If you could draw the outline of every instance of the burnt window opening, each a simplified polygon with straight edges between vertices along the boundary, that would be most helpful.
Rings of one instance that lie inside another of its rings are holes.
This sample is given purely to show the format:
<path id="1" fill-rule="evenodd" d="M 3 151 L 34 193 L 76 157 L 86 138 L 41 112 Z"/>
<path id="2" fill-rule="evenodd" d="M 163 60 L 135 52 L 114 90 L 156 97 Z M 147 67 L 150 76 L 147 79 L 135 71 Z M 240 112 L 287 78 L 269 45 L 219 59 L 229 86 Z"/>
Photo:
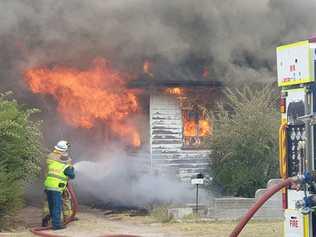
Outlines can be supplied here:
<path id="1" fill-rule="evenodd" d="M 213 129 L 211 121 L 208 119 L 206 113 L 197 108 L 194 108 L 190 109 L 185 109 L 182 111 L 183 119 L 183 147 L 186 148 L 207 148 L 206 145 L 206 141 L 212 134 L 212 129 Z"/>

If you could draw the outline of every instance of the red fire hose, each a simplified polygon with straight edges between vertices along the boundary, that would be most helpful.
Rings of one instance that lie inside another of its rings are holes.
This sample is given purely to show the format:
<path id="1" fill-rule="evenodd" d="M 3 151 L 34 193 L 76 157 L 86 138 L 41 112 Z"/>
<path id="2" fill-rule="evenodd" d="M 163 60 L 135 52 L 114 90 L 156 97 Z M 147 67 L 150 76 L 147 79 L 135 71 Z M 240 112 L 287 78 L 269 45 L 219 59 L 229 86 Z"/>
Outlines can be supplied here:
<path id="1" fill-rule="evenodd" d="M 72 213 L 70 217 L 65 220 L 64 224 L 66 225 L 75 220 L 75 216 L 78 210 L 79 205 L 78 204 L 78 200 L 71 184 L 69 182 L 67 187 L 71 198 L 72 206 Z M 47 237 L 65 237 L 67 236 L 58 235 L 53 233 L 49 233 L 45 232 L 45 230 L 49 230 L 53 228 L 50 226 L 48 227 L 40 227 L 31 229 L 31 232 L 36 235 L 38 236 Z M 139 236 L 131 235 L 104 235 L 100 237 L 137 237 Z"/>
<path id="2" fill-rule="evenodd" d="M 68 183 L 67 187 L 71 198 L 72 208 L 72 213 L 64 222 L 65 226 L 66 225 L 73 221 L 78 210 L 78 201 L 75 193 L 71 184 L 69 183 Z M 45 232 L 42 231 L 49 230 L 53 227 L 49 226 L 47 227 L 40 227 L 31 229 L 31 232 L 36 235 L 46 237 L 61 237 L 60 235 L 52 234 Z"/>
<path id="3" fill-rule="evenodd" d="M 229 237 L 237 237 L 240 233 L 244 227 L 252 217 L 265 202 L 273 195 L 283 188 L 295 183 L 295 179 L 293 178 L 287 178 L 281 182 L 269 188 L 256 202 L 248 211 L 243 217 L 238 224 L 231 233 Z"/>

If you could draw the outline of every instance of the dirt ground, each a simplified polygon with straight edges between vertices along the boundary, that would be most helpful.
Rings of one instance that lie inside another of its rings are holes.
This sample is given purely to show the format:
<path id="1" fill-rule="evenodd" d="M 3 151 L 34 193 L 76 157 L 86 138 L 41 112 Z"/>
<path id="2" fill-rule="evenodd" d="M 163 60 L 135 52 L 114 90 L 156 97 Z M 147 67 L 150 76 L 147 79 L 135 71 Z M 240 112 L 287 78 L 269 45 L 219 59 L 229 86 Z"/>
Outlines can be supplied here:
<path id="1" fill-rule="evenodd" d="M 116 214 L 107 214 L 103 211 L 85 207 L 81 207 L 80 212 L 78 215 L 79 220 L 68 225 L 65 230 L 56 231 L 63 236 L 86 237 L 100 236 L 106 234 L 129 234 L 147 237 L 198 237 L 223 237 L 228 236 L 230 232 L 237 222 L 225 221 L 204 221 L 188 220 L 181 222 L 158 223 L 152 216 L 131 216 L 128 212 Z M 28 229 L 40 225 L 41 212 L 39 208 L 27 207 L 22 210 L 16 218 L 16 227 L 8 232 L 4 233 L 0 233 L 0 236 L 24 236 L 29 237 L 33 236 Z M 248 224 L 240 236 L 243 237 L 277 237 L 282 236 L 282 225 L 281 221 L 255 221 Z"/>

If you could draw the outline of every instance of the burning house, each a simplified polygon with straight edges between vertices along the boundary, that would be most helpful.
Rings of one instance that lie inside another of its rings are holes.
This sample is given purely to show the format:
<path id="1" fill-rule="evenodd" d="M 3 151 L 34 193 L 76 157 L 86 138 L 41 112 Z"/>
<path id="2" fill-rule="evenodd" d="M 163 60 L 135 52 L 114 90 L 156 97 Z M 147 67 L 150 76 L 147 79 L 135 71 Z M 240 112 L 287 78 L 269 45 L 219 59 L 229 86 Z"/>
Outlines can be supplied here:
<path id="1" fill-rule="evenodd" d="M 128 148 L 131 156 L 142 157 L 142 163 L 147 163 L 153 172 L 174 174 L 186 182 L 197 173 L 206 173 L 209 165 L 209 151 L 207 143 L 212 133 L 212 123 L 208 116 L 207 109 L 213 106 L 219 94 L 220 81 L 206 80 L 207 70 L 200 70 L 200 74 L 189 74 L 184 70 L 175 70 L 171 67 L 165 67 L 157 66 L 157 70 L 153 70 L 149 61 L 145 61 L 141 75 L 134 79 L 114 69 L 109 62 L 101 58 L 94 60 L 88 68 L 80 69 L 63 66 L 31 68 L 25 71 L 25 81 L 33 93 L 47 94 L 53 97 L 57 102 L 57 110 L 64 121 L 72 127 L 93 131 L 90 134 L 102 133 L 102 139 L 105 145 L 113 143 L 120 143 L 122 149 Z M 88 140 L 92 143 L 92 136 Z M 141 117 L 141 122 L 137 121 Z"/>
<path id="2" fill-rule="evenodd" d="M 150 156 L 150 165 L 153 170 L 160 173 L 170 173 L 174 174 L 184 182 L 189 182 L 192 177 L 199 173 L 207 174 L 209 167 L 209 156 L 210 152 L 208 143 L 213 131 L 213 125 L 208 113 L 207 109 L 213 106 L 219 93 L 219 88 L 222 84 L 221 82 L 212 80 L 204 80 L 205 72 L 204 70 L 200 78 L 188 79 L 183 75 L 179 78 L 173 79 L 173 75 L 169 73 L 166 78 L 156 77 L 157 75 L 149 70 L 148 62 L 144 63 L 144 74 L 137 80 L 129 82 L 129 88 L 142 89 L 147 96 L 148 104 L 148 116 L 149 132 L 147 133 L 149 137 L 148 148 Z"/>

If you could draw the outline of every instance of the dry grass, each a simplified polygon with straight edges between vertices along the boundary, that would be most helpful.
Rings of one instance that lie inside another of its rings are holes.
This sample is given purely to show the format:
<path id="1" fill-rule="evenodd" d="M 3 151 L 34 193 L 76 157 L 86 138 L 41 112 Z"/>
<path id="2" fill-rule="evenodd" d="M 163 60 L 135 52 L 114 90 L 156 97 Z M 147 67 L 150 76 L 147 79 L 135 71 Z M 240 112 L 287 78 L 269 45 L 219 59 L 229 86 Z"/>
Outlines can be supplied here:
<path id="1" fill-rule="evenodd" d="M 201 222 L 187 223 L 189 222 L 178 223 L 164 224 L 163 227 L 164 230 L 169 231 L 173 230 L 177 232 L 180 232 L 184 234 L 183 236 L 198 236 L 202 237 L 204 236 L 219 237 L 223 237 L 228 236 L 237 223 L 238 222 L 218 221 L 212 222 Z M 282 227 L 282 221 L 253 221 L 248 224 L 240 235 L 240 237 L 281 237 L 283 232 Z"/>
<path id="2" fill-rule="evenodd" d="M 151 211 L 150 216 L 151 217 L 155 220 L 162 223 L 167 223 L 173 220 L 173 217 L 168 214 L 168 206 L 160 206 L 155 208 Z"/>
<path id="3" fill-rule="evenodd" d="M 148 216 L 131 216 L 127 213 L 108 215 L 104 215 L 104 212 L 99 210 L 85 209 L 81 208 L 81 212 L 78 213 L 79 221 L 71 223 L 65 230 L 58 231 L 58 233 L 67 236 L 99 236 L 103 234 L 133 234 L 145 237 L 224 237 L 229 236 L 231 231 L 238 222 L 226 221 L 204 221 L 193 218 L 188 218 L 180 222 L 173 221 L 165 223 L 157 221 L 157 217 L 152 215 Z M 282 236 L 282 221 L 251 221 L 245 228 L 240 237 L 277 237 Z M 40 217 L 39 215 L 35 215 L 36 213 L 40 214 L 40 210 L 34 209 L 26 209 L 22 212 L 26 225 L 20 229 L 9 233 L 0 233 L 0 237 L 7 236 L 27 237 L 32 236 L 26 228 L 39 225 Z M 165 217 L 165 209 L 157 211 L 158 218 Z"/>

